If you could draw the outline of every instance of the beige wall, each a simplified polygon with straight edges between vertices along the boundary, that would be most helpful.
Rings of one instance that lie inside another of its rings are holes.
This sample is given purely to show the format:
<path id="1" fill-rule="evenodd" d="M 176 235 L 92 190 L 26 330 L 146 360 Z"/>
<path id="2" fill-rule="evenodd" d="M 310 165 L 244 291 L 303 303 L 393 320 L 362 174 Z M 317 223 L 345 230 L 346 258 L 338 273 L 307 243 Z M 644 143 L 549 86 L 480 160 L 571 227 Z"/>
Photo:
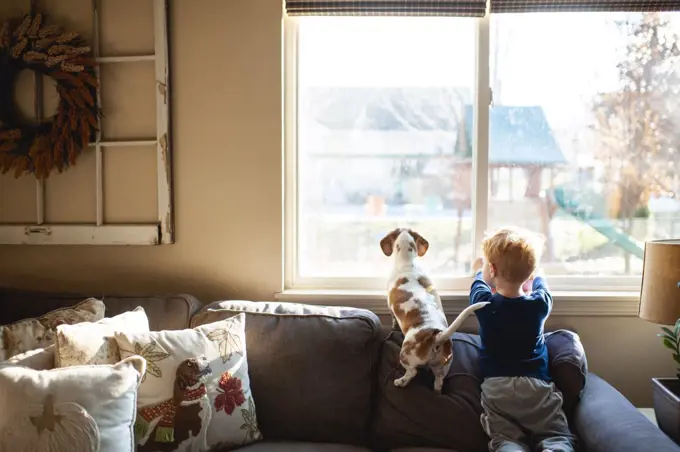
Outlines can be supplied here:
<path id="1" fill-rule="evenodd" d="M 22 247 L 0 246 L 0 284 L 49 289 L 105 292 L 180 291 L 194 294 L 204 301 L 229 298 L 270 299 L 281 287 L 282 261 L 281 0 L 178 0 L 172 2 L 170 33 L 172 63 L 176 225 L 177 243 L 171 246 L 145 247 Z M 549 327 L 568 327 L 577 330 L 584 341 L 592 370 L 602 375 L 639 405 L 649 405 L 651 401 L 650 377 L 673 375 L 672 361 L 655 336 L 657 328 L 636 318 L 613 318 L 559 317 L 551 320 Z M 32 215 L 34 208 L 18 201 L 36 195 L 27 187 L 34 182 L 16 181 L 4 177 L 0 182 L 0 210 L 18 215 Z M 128 188 L 121 199 L 134 199 L 136 191 Z M 88 195 L 66 190 L 62 195 L 68 198 Z M 9 4 L 23 4 L 28 2 L 11 0 Z"/>

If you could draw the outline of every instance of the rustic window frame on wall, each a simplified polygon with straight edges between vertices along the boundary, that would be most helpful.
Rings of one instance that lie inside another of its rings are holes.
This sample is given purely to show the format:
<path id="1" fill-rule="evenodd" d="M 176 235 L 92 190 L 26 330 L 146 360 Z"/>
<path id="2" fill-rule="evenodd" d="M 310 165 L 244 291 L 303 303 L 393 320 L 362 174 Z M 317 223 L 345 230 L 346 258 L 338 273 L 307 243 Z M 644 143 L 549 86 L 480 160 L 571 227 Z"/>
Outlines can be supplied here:
<path id="1" fill-rule="evenodd" d="M 38 180 L 36 190 L 36 222 L 32 224 L 0 224 L 0 244 L 61 245 L 153 245 L 174 243 L 173 193 L 170 124 L 170 85 L 168 47 L 168 22 L 169 0 L 153 0 L 154 28 L 154 54 L 111 56 L 100 56 L 100 39 L 99 0 L 92 0 L 93 20 L 93 34 L 92 45 L 94 56 L 99 64 L 130 64 L 153 61 L 155 65 L 156 137 L 150 140 L 103 140 L 100 131 L 91 145 L 96 155 L 96 224 L 50 224 L 45 221 L 44 180 Z M 108 224 L 104 222 L 103 163 L 103 149 L 109 147 L 152 146 L 156 145 L 157 187 L 157 221 L 150 223 L 126 224 Z M 34 73 L 35 115 L 39 120 L 43 117 L 42 106 L 42 78 Z M 97 103 L 101 106 L 101 88 L 97 97 Z M 101 79 L 97 70 L 97 78 Z"/>

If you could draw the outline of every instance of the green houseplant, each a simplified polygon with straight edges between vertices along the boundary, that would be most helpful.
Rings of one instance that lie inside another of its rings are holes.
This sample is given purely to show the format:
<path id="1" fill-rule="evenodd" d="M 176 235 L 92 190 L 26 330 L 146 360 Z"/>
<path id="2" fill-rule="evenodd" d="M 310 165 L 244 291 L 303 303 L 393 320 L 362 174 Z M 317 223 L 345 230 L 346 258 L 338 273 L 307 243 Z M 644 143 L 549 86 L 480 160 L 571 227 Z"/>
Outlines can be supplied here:
<path id="1" fill-rule="evenodd" d="M 676 321 L 673 329 L 666 327 L 661 327 L 663 332 L 656 335 L 662 338 L 664 346 L 672 351 L 672 355 L 673 359 L 678 366 L 680 366 L 680 318 Z M 680 367 L 678 367 L 676 375 L 679 379 L 671 379 L 678 381 L 678 385 L 680 386 Z"/>

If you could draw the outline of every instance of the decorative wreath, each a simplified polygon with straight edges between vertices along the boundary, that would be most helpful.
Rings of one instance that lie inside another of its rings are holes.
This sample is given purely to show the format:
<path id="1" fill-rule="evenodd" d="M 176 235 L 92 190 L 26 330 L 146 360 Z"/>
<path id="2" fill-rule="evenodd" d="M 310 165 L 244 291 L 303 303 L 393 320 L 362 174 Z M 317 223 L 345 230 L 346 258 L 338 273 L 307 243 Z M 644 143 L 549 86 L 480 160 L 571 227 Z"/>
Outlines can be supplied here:
<path id="1" fill-rule="evenodd" d="M 37 178 L 47 177 L 55 167 L 59 172 L 76 163 L 76 158 L 95 138 L 98 128 L 100 112 L 97 102 L 98 80 L 96 74 L 97 64 L 91 53 L 91 49 L 77 32 L 64 32 L 58 25 L 44 25 L 42 14 L 28 14 L 22 18 L 11 19 L 3 24 L 0 30 L 0 170 L 4 173 L 12 169 L 16 177 L 30 172 Z M 21 120 L 14 98 L 14 87 L 17 74 L 24 69 L 29 69 L 39 74 L 51 77 L 56 83 L 56 89 L 60 99 L 55 115 L 36 124 Z"/>

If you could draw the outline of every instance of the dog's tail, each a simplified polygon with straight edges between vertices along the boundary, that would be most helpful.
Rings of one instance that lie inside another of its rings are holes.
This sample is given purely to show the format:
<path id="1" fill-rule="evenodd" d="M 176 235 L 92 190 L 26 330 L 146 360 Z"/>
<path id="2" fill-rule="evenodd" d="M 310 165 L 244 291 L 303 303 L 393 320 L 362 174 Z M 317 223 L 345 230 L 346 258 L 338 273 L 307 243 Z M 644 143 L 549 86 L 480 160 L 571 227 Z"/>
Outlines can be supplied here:
<path id="1" fill-rule="evenodd" d="M 446 330 L 438 334 L 435 340 L 435 343 L 443 343 L 450 339 L 454 332 L 457 331 L 466 319 L 468 317 L 475 311 L 484 307 L 491 303 L 487 302 L 479 302 L 465 308 L 456 318 L 449 326 Z"/>

